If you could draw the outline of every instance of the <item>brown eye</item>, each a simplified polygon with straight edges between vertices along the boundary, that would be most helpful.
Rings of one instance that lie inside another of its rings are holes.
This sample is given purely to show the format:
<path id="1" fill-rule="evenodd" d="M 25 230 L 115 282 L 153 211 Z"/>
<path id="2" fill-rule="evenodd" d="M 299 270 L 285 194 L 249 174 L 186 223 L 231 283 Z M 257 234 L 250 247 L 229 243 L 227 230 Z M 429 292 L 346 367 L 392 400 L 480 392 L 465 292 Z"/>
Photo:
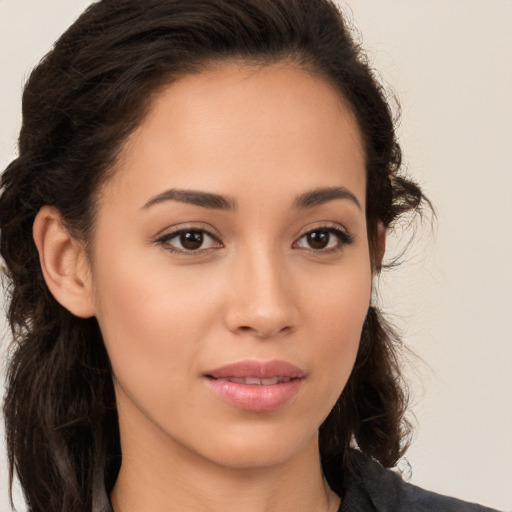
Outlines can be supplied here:
<path id="1" fill-rule="evenodd" d="M 308 244 L 310 248 L 319 250 L 320 249 L 325 249 L 328 245 L 332 234 L 325 230 L 318 230 L 307 233 L 306 238 Z"/>
<path id="2" fill-rule="evenodd" d="M 184 253 L 191 252 L 201 252 L 201 251 L 216 247 L 222 247 L 222 244 L 212 235 L 205 230 L 197 229 L 184 229 L 167 234 L 158 239 L 157 242 L 163 245 L 168 250 L 172 252 L 180 252 Z"/>
<path id="3" fill-rule="evenodd" d="M 336 227 L 331 227 L 327 228 L 320 228 L 309 231 L 303 235 L 294 243 L 294 247 L 303 248 L 315 251 L 321 251 L 328 252 L 340 250 L 346 245 L 353 243 L 353 237 L 346 232 Z"/>
<path id="4" fill-rule="evenodd" d="M 202 245 L 204 240 L 204 236 L 202 232 L 198 231 L 187 231 L 189 232 L 184 232 L 179 235 L 180 244 L 184 249 L 189 250 L 194 250 L 199 249 Z"/>

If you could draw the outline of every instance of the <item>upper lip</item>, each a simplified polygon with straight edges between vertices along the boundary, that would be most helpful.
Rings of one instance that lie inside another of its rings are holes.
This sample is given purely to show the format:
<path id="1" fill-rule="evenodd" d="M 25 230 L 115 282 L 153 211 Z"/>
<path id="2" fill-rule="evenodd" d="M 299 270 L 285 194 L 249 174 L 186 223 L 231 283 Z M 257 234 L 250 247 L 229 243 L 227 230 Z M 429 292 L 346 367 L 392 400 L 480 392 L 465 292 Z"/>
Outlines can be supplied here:
<path id="1" fill-rule="evenodd" d="M 253 360 L 247 360 L 233 363 L 205 372 L 205 375 L 216 379 L 237 378 L 253 377 L 263 379 L 267 379 L 277 377 L 292 378 L 300 378 L 304 377 L 304 371 L 294 365 L 285 361 L 275 360 L 265 362 Z"/>

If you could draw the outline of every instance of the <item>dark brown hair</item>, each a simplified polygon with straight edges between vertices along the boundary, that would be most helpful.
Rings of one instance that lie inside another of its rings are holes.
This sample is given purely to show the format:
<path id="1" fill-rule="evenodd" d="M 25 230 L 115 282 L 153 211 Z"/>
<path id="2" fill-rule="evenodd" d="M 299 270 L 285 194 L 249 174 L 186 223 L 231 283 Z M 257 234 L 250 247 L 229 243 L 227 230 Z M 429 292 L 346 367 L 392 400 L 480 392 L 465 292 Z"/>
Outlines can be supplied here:
<path id="1" fill-rule="evenodd" d="M 375 255 L 378 222 L 390 227 L 403 213 L 418 209 L 422 202 L 421 189 L 401 174 L 401 155 L 387 98 L 335 5 L 330 0 L 104 0 L 92 4 L 61 38 L 31 74 L 23 94 L 23 122 L 19 140 L 19 154 L 2 175 L 0 205 L 1 253 L 7 268 L 7 290 L 10 295 L 9 318 L 14 338 L 9 357 L 7 392 L 4 407 L 11 481 L 16 471 L 31 512 L 98 511 L 104 507 L 117 476 L 121 460 L 118 420 L 109 361 L 96 320 L 77 318 L 56 302 L 45 284 L 31 232 L 35 215 L 44 204 L 57 207 L 72 235 L 87 242 L 94 228 L 95 200 L 100 187 L 115 169 L 116 158 L 127 136 L 141 123 L 156 90 L 181 75 L 200 71 L 213 62 L 234 61 L 264 65 L 286 59 L 332 83 L 355 113 L 365 143 L 367 176 L 367 226 L 371 251 Z M 406 398 L 396 354 L 400 343 L 375 307 L 370 307 L 365 321 L 356 363 L 347 386 L 320 431 L 320 448 L 325 475 L 333 489 L 341 494 L 343 467 L 351 463 L 348 447 L 353 446 L 387 466 L 394 466 L 406 448 L 408 425 L 404 418 Z"/>

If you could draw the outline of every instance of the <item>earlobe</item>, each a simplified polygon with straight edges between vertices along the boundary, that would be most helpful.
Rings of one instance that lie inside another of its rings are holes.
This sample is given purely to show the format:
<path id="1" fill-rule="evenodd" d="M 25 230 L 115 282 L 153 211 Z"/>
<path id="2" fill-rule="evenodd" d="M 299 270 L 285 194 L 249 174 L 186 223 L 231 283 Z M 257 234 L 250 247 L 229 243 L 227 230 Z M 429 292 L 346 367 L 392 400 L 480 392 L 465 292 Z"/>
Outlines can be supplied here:
<path id="1" fill-rule="evenodd" d="M 38 213 L 33 224 L 33 238 L 38 251 L 43 275 L 50 292 L 58 302 L 76 316 L 84 318 L 94 316 L 92 293 L 85 251 L 82 243 L 72 237 L 68 230 L 64 225 L 60 213 L 55 207 L 43 206 Z"/>

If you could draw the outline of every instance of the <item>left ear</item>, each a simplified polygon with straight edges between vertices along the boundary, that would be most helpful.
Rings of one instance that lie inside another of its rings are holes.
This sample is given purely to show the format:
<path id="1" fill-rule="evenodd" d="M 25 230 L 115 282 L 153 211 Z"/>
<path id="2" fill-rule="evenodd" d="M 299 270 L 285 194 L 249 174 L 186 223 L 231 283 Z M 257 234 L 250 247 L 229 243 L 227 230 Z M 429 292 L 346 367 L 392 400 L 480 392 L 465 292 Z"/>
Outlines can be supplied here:
<path id="1" fill-rule="evenodd" d="M 374 260 L 373 262 L 374 270 L 378 272 L 381 270 L 383 260 L 386 247 L 386 241 L 387 229 L 382 221 L 378 221 L 377 225 L 376 234 L 375 244 L 374 249 Z"/>

